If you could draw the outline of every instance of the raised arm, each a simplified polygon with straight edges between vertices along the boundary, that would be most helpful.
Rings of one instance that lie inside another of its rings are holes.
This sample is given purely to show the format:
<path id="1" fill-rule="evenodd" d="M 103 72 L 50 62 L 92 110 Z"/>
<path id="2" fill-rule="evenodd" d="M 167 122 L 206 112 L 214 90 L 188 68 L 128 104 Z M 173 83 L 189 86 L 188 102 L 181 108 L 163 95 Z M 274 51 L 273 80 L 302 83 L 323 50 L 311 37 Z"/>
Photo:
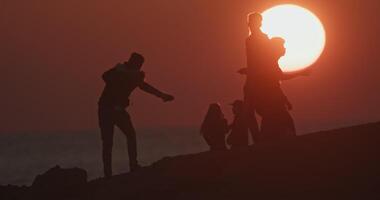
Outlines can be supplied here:
<path id="1" fill-rule="evenodd" d="M 174 97 L 168 94 L 162 92 L 151 85 L 145 82 L 144 82 L 138 87 L 142 90 L 148 93 L 160 98 L 165 102 L 171 101 L 174 100 Z"/>

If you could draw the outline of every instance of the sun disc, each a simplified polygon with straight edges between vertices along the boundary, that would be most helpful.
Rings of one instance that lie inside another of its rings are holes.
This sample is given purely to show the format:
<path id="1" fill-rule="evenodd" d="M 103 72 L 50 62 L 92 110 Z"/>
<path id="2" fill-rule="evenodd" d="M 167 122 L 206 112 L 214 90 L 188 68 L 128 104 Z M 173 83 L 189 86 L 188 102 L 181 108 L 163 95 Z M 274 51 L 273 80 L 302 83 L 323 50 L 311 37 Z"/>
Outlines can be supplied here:
<path id="1" fill-rule="evenodd" d="M 273 7 L 263 12 L 263 20 L 262 31 L 267 34 L 270 38 L 279 37 L 285 39 L 286 54 L 279 60 L 279 64 L 282 70 L 287 72 L 300 70 L 309 67 L 317 61 L 324 49 L 326 41 L 325 31 L 322 23 L 312 12 L 299 6 L 288 4 Z"/>

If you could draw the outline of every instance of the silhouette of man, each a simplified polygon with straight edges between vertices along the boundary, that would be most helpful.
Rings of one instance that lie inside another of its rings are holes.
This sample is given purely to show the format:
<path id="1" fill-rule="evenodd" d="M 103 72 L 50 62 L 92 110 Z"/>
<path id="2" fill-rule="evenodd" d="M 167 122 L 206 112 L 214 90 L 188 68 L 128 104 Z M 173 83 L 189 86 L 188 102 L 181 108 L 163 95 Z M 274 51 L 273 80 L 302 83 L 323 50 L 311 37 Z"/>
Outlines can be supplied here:
<path id="1" fill-rule="evenodd" d="M 98 112 L 103 148 L 102 156 L 103 154 L 104 174 L 106 178 L 112 176 L 112 152 L 114 128 L 115 125 L 124 133 L 127 139 L 127 142 L 129 158 L 130 170 L 134 171 L 140 167 L 137 160 L 137 156 L 136 133 L 129 115 L 125 110 L 129 103 L 129 98 L 132 92 L 138 87 L 144 91 L 160 98 L 165 102 L 174 100 L 174 97 L 158 90 L 144 81 L 145 73 L 141 69 L 144 62 L 143 56 L 134 52 L 127 62 L 117 64 L 115 67 L 105 72 L 102 77 L 105 83 L 105 87 L 98 103 L 99 107 Z"/>
<path id="2" fill-rule="evenodd" d="M 246 41 L 247 55 L 247 68 L 239 70 L 239 73 L 247 75 L 246 83 L 244 87 L 245 99 L 248 111 L 246 115 L 250 125 L 257 126 L 257 122 L 254 118 L 254 110 L 262 117 L 261 132 L 260 138 L 265 137 L 274 136 L 280 132 L 285 132 L 285 135 L 295 135 L 295 129 L 294 122 L 288 111 L 292 106 L 283 92 L 279 82 L 282 80 L 288 80 L 303 75 L 308 75 L 308 70 L 301 71 L 290 74 L 286 73 L 283 73 L 278 64 L 278 60 L 285 54 L 284 40 L 280 38 L 269 39 L 260 29 L 262 24 L 262 16 L 258 13 L 253 13 L 248 15 L 248 22 L 251 34 Z M 259 137 L 257 135 L 254 139 Z"/>
<path id="3" fill-rule="evenodd" d="M 261 14 L 257 13 L 250 13 L 247 18 L 248 25 L 250 32 L 250 34 L 246 40 L 246 48 L 247 64 L 247 68 L 239 71 L 239 73 L 243 73 L 247 75 L 245 84 L 244 89 L 245 117 L 254 143 L 258 142 L 260 137 L 258 125 L 255 114 L 256 110 L 255 96 L 259 89 L 258 87 L 261 78 L 259 73 L 260 69 L 265 67 L 266 63 L 264 58 L 267 56 L 265 52 L 265 48 L 269 43 L 269 39 L 260 29 L 262 25 L 262 18 Z"/>

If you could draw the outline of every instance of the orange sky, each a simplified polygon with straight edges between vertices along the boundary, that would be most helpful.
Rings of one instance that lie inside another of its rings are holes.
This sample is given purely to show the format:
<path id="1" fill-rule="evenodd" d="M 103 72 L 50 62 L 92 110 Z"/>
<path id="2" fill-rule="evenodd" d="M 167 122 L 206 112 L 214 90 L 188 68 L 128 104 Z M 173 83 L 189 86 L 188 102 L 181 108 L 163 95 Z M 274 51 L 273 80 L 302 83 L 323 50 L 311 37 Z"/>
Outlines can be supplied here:
<path id="1" fill-rule="evenodd" d="M 380 8 L 380 2 L 376 0 L 357 1 L 341 0 L 328 1 L 306 0 L 302 1 L 234 0 L 222 1 L 200 0 L 185 1 L 163 0 L 142 0 L 138 1 L 120 0 L 68 0 L 62 1 L 40 0 L 3 0 L 0 4 L 0 54 L 1 77 L 0 92 L 0 132 L 85 130 L 97 128 L 96 104 L 103 85 L 100 74 L 117 63 L 126 60 L 132 51 L 138 51 L 145 55 L 147 61 L 144 67 L 148 81 L 165 91 L 173 93 L 177 98 L 175 102 L 170 104 L 163 104 L 160 100 L 138 91 L 132 98 L 132 105 L 129 109 L 138 128 L 145 127 L 176 126 L 199 126 L 209 103 L 219 101 L 225 108 L 226 115 L 230 118 L 231 112 L 226 104 L 242 96 L 243 78 L 235 73 L 236 69 L 245 65 L 244 41 L 247 35 L 246 14 L 252 11 L 264 9 L 282 2 L 296 3 L 313 11 L 324 23 L 327 34 L 327 45 L 312 77 L 299 79 L 282 84 L 294 106 L 293 115 L 301 132 L 380 120 L 379 94 L 380 76 L 378 49 L 380 42 L 377 34 L 380 30 L 377 13 Z"/>

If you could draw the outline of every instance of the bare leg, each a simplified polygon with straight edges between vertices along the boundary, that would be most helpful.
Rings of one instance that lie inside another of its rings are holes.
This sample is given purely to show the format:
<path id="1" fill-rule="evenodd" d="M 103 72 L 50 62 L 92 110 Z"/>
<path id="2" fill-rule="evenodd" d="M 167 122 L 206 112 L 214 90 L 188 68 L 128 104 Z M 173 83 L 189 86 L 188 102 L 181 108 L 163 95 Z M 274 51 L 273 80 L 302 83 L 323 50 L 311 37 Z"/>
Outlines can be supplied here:
<path id="1" fill-rule="evenodd" d="M 284 130 L 288 131 L 286 133 L 287 136 L 296 136 L 296 129 L 294 121 L 292 117 L 289 112 L 290 111 L 284 111 L 282 115 L 283 126 Z"/>
<path id="2" fill-rule="evenodd" d="M 250 132 L 254 144 L 257 144 L 259 141 L 260 133 L 257 120 L 256 117 L 256 112 L 252 102 L 250 102 L 250 100 L 246 95 L 245 100 L 245 106 L 244 113 L 246 121 L 246 123 Z"/>
<path id="3" fill-rule="evenodd" d="M 112 111 L 108 110 L 103 110 L 99 109 L 99 114 L 98 112 L 99 120 L 99 124 L 101 132 L 102 144 L 102 155 L 104 171 L 104 176 L 107 177 L 111 177 L 112 175 L 112 149 L 113 143 L 114 125 L 112 113 Z"/>
<path id="4" fill-rule="evenodd" d="M 271 141 L 276 140 L 280 140 L 295 136 L 296 136 L 296 130 L 295 125 L 293 119 L 290 114 L 287 110 L 279 110 L 278 112 L 274 112 L 270 114 L 266 115 L 263 116 L 262 124 L 261 131 L 262 129 L 262 134 L 266 139 Z"/>
<path id="5" fill-rule="evenodd" d="M 117 119 L 116 124 L 125 135 L 127 139 L 128 152 L 130 165 L 131 166 L 131 170 L 133 170 L 133 166 L 134 167 L 138 165 L 137 158 L 137 148 L 136 133 L 134 128 L 130 117 L 128 113 L 124 111 L 125 112 L 119 112 L 118 115 Z"/>
<path id="6" fill-rule="evenodd" d="M 255 145 L 256 144 L 259 142 L 260 133 L 257 120 L 255 114 L 254 110 L 253 112 L 248 112 L 248 123 L 247 121 L 248 126 L 252 139 Z"/>

